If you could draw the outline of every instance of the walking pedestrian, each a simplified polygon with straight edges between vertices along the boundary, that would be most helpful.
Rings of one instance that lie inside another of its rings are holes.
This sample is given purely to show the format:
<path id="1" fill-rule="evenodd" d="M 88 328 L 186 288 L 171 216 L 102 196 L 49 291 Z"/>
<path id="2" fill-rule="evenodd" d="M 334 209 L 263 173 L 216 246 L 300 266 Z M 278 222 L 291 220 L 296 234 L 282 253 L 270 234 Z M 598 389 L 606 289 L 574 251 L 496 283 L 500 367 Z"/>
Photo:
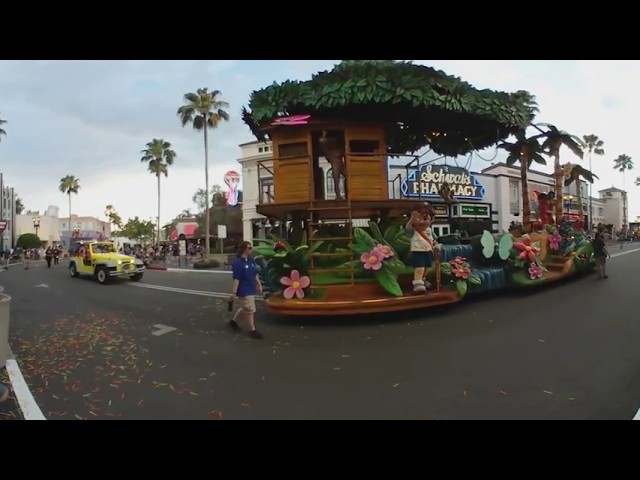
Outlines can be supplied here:
<path id="1" fill-rule="evenodd" d="M 238 309 L 232 319 L 228 322 L 230 327 L 235 331 L 242 330 L 237 321 L 238 316 L 242 313 L 249 330 L 249 334 L 252 338 L 259 339 L 264 338 L 262 334 L 257 331 L 255 325 L 255 314 L 256 310 L 255 295 L 258 293 L 262 294 L 263 290 L 255 261 L 251 255 L 252 249 L 251 243 L 245 241 L 240 245 L 237 256 L 232 265 L 233 280 L 232 281 L 232 294 L 229 300 L 229 310 L 233 311 L 233 303 L 237 298 Z"/>
<path id="2" fill-rule="evenodd" d="M 11 252 L 8 248 L 3 252 L 4 264 L 4 269 L 7 270 L 8 270 L 11 257 Z"/>
<path id="3" fill-rule="evenodd" d="M 54 265 L 58 265 L 59 263 L 59 259 L 61 252 L 62 251 L 56 245 L 53 249 L 53 263 Z"/>
<path id="4" fill-rule="evenodd" d="M 47 247 L 46 251 L 45 252 L 45 259 L 47 264 L 47 268 L 51 268 L 51 266 L 53 258 L 53 252 L 51 247 Z"/>
<path id="5" fill-rule="evenodd" d="M 607 249 L 604 241 L 603 234 L 598 232 L 592 244 L 596 266 L 596 270 L 599 279 L 605 279 L 609 277 L 606 271 L 606 259 L 611 257 Z"/>
<path id="6" fill-rule="evenodd" d="M 30 249 L 25 249 L 23 254 L 24 258 L 25 265 L 24 270 L 29 269 L 31 257 L 32 254 Z"/>

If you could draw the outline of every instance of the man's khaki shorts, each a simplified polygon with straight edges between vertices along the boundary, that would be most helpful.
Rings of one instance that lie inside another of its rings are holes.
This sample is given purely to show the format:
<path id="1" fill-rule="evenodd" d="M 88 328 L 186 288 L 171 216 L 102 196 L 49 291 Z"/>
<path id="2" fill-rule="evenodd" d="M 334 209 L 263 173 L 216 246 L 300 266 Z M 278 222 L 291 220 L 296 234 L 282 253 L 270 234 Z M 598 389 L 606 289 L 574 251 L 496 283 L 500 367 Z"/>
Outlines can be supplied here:
<path id="1" fill-rule="evenodd" d="M 254 313 L 256 312 L 256 308 L 255 297 L 251 295 L 252 296 L 238 297 L 238 306 L 241 308 L 245 311 Z"/>

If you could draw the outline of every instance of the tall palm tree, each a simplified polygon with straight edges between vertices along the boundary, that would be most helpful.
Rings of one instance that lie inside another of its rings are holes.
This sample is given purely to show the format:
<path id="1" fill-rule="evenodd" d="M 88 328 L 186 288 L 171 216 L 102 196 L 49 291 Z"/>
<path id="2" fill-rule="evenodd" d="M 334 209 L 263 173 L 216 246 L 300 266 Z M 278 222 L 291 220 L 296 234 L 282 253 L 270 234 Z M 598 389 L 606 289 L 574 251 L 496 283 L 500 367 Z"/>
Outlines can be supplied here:
<path id="1" fill-rule="evenodd" d="M 157 238 L 156 245 L 160 240 L 160 235 L 161 225 L 160 221 L 161 205 L 161 175 L 168 176 L 168 167 L 172 165 L 177 155 L 175 151 L 171 149 L 171 144 L 162 139 L 157 139 L 153 138 L 151 142 L 147 143 L 145 149 L 141 151 L 143 155 L 140 161 L 148 164 L 148 171 L 157 177 L 157 191 L 158 197 L 156 226 L 157 224 Z"/>
<path id="2" fill-rule="evenodd" d="M 640 177 L 637 177 L 634 183 L 636 187 L 637 186 L 640 186 Z"/>
<path id="3" fill-rule="evenodd" d="M 1 126 L 7 123 L 7 121 L 0 118 L 0 142 L 1 140 L 2 135 L 6 136 L 6 131 Z"/>
<path id="4" fill-rule="evenodd" d="M 586 180 L 589 184 L 593 184 L 594 180 L 598 177 L 589 170 L 585 169 L 579 165 L 569 163 L 564 166 L 564 187 L 570 186 L 574 182 L 576 186 L 578 209 L 579 209 L 581 218 L 583 218 L 583 208 L 581 190 L 582 179 Z"/>
<path id="5" fill-rule="evenodd" d="M 79 188 L 80 190 L 79 180 L 72 175 L 67 175 L 60 180 L 59 189 L 61 192 L 68 195 L 69 209 L 69 228 L 70 240 L 71 238 L 72 231 L 71 224 L 71 194 L 78 194 Z"/>
<path id="6" fill-rule="evenodd" d="M 215 128 L 223 121 L 229 121 L 229 115 L 225 110 L 230 106 L 227 102 L 220 99 L 221 92 L 217 90 L 210 91 L 206 88 L 200 88 L 194 93 L 188 93 L 184 95 L 184 100 L 185 104 L 179 108 L 177 112 L 183 127 L 190 123 L 194 129 L 203 131 L 204 137 L 205 161 L 205 249 L 207 257 L 210 253 L 209 183 L 208 129 L 209 128 Z"/>
<path id="7" fill-rule="evenodd" d="M 614 161 L 614 168 L 623 174 L 623 224 L 627 224 L 627 204 L 626 183 L 625 172 L 628 171 L 633 170 L 634 166 L 634 163 L 631 157 L 625 154 L 621 154 Z"/>
<path id="8" fill-rule="evenodd" d="M 555 194 L 556 194 L 555 213 L 556 223 L 559 223 L 563 215 L 563 204 L 562 185 L 563 173 L 560 161 L 560 150 L 563 145 L 567 147 L 576 155 L 582 159 L 584 145 L 578 137 L 549 124 L 537 124 L 547 128 L 546 132 L 538 136 L 544 138 L 542 146 L 554 160 Z"/>
<path id="9" fill-rule="evenodd" d="M 519 162 L 521 169 L 521 186 L 523 209 L 523 226 L 526 232 L 531 232 L 531 208 L 528 187 L 528 170 L 533 162 L 546 165 L 546 160 L 543 156 L 544 152 L 541 145 L 538 141 L 539 135 L 527 138 L 525 130 L 521 130 L 515 136 L 517 140 L 513 143 L 504 142 L 498 145 L 498 148 L 506 150 L 509 154 L 506 161 L 507 165 L 512 166 Z"/>
<path id="10" fill-rule="evenodd" d="M 593 134 L 584 135 L 582 139 L 589 157 L 589 171 L 593 172 L 592 165 L 592 155 L 602 156 L 605 154 L 604 147 L 604 142 L 597 135 Z M 589 214 L 590 224 L 592 221 L 593 215 L 592 192 L 592 183 L 589 186 Z"/>

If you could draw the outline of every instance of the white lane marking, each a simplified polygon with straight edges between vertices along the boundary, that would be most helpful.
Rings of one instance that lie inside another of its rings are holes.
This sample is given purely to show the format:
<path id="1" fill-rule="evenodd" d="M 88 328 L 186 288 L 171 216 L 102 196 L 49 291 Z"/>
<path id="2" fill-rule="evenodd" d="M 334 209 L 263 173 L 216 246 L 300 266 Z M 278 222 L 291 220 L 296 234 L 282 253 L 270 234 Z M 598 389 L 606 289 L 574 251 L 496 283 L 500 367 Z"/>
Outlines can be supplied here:
<path id="1" fill-rule="evenodd" d="M 639 420 L 640 422 L 640 408 L 634 417 L 633 420 Z"/>
<path id="2" fill-rule="evenodd" d="M 46 420 L 46 419 L 36 402 L 23 376 L 15 359 L 9 359 L 6 363 L 6 367 L 12 386 L 15 395 L 21 410 L 23 416 L 25 420 Z"/>
<path id="3" fill-rule="evenodd" d="M 35 288 L 48 288 L 50 287 L 46 284 L 38 284 L 40 285 L 36 285 Z"/>
<path id="4" fill-rule="evenodd" d="M 157 329 L 156 331 L 152 332 L 152 335 L 157 336 L 161 336 L 167 333 L 177 330 L 176 328 L 161 324 L 156 324 L 152 326 Z"/>
<path id="5" fill-rule="evenodd" d="M 197 273 L 202 274 L 200 273 L 211 274 L 230 274 L 233 272 L 230 270 L 208 270 L 204 269 L 200 270 L 193 269 L 173 268 L 168 268 L 164 271 L 182 273 Z"/>
<path id="6" fill-rule="evenodd" d="M 145 284 L 139 283 L 130 283 L 129 286 L 133 287 L 150 289 L 169 292 L 176 293 L 200 296 L 204 296 L 208 297 L 228 299 L 231 295 L 229 293 L 217 292 L 211 292 L 196 290 L 162 286 L 160 285 Z M 257 301 L 264 300 L 262 297 L 257 296 L 256 299 Z"/>
<path id="7" fill-rule="evenodd" d="M 640 251 L 640 248 L 635 249 L 611 254 L 611 258 L 613 258 L 629 254 Z"/>

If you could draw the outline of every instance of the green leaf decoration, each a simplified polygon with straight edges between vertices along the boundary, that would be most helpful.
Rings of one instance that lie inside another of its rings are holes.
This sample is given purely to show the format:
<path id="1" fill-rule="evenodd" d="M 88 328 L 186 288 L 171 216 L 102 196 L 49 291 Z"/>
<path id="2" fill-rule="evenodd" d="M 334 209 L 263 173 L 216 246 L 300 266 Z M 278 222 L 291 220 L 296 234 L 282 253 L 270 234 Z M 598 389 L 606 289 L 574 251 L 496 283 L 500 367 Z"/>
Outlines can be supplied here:
<path id="1" fill-rule="evenodd" d="M 394 296 L 398 297 L 403 296 L 402 290 L 398 282 L 397 278 L 387 266 L 383 266 L 383 268 L 375 272 L 375 276 L 379 284 L 383 287 L 385 291 Z"/>
<path id="2" fill-rule="evenodd" d="M 482 283 L 482 282 L 481 278 L 475 275 L 470 275 L 467 281 L 471 284 L 474 285 L 481 285 Z"/>
<path id="3" fill-rule="evenodd" d="M 468 288 L 467 282 L 464 280 L 457 280 L 455 283 L 456 289 L 461 298 L 463 298 L 466 296 Z"/>
<path id="4" fill-rule="evenodd" d="M 405 264 L 401 260 L 396 257 L 392 257 L 385 260 L 384 263 L 392 272 L 396 276 L 404 272 L 406 268 Z"/>
<path id="5" fill-rule="evenodd" d="M 500 259 L 504 261 L 508 259 L 511 253 L 511 249 L 513 248 L 513 237 L 510 233 L 505 233 L 500 239 L 498 247 L 498 251 Z"/>
<path id="6" fill-rule="evenodd" d="M 353 232 L 354 244 L 354 249 L 358 249 L 360 254 L 369 251 L 375 247 L 376 242 L 364 229 L 360 228 L 355 228 Z"/>
<path id="7" fill-rule="evenodd" d="M 369 220 L 368 224 L 371 231 L 372 237 L 379 243 L 383 244 L 387 244 L 387 243 L 384 237 L 381 232 L 379 227 L 377 223 Z"/>
<path id="8" fill-rule="evenodd" d="M 482 234 L 480 242 L 483 248 L 482 252 L 485 258 L 492 258 L 495 253 L 495 249 L 496 245 L 495 240 L 492 234 L 488 230 L 484 230 L 483 234 Z"/>
<path id="9" fill-rule="evenodd" d="M 446 275 L 450 275 L 452 270 L 451 268 L 451 264 L 447 262 L 443 262 L 445 263 L 441 263 L 440 267 L 441 273 Z"/>
<path id="10" fill-rule="evenodd" d="M 283 258 L 288 256 L 290 252 L 286 251 L 280 251 L 282 252 L 275 253 L 274 257 L 279 258 Z"/>
<path id="11" fill-rule="evenodd" d="M 490 147 L 532 122 L 537 110 L 534 96 L 524 90 L 512 93 L 477 89 L 460 79 L 429 67 L 404 61 L 378 60 L 345 60 L 329 71 L 318 72 L 308 81 L 288 81 L 273 84 L 250 94 L 249 109 L 243 109 L 242 118 L 259 141 L 265 139 L 265 129 L 276 118 L 309 113 L 315 120 L 342 118 L 346 121 L 369 121 L 387 125 L 387 144 L 390 152 L 414 152 L 428 146 L 438 155 L 455 156 Z"/>
<path id="12" fill-rule="evenodd" d="M 263 257 L 268 259 L 269 258 L 273 257 L 275 254 L 273 246 L 261 245 L 253 248 L 253 255 L 257 257 Z"/>
<path id="13" fill-rule="evenodd" d="M 307 245 L 299 245 L 294 251 L 294 253 L 297 253 L 303 250 L 305 250 L 309 248 L 309 246 Z"/>

